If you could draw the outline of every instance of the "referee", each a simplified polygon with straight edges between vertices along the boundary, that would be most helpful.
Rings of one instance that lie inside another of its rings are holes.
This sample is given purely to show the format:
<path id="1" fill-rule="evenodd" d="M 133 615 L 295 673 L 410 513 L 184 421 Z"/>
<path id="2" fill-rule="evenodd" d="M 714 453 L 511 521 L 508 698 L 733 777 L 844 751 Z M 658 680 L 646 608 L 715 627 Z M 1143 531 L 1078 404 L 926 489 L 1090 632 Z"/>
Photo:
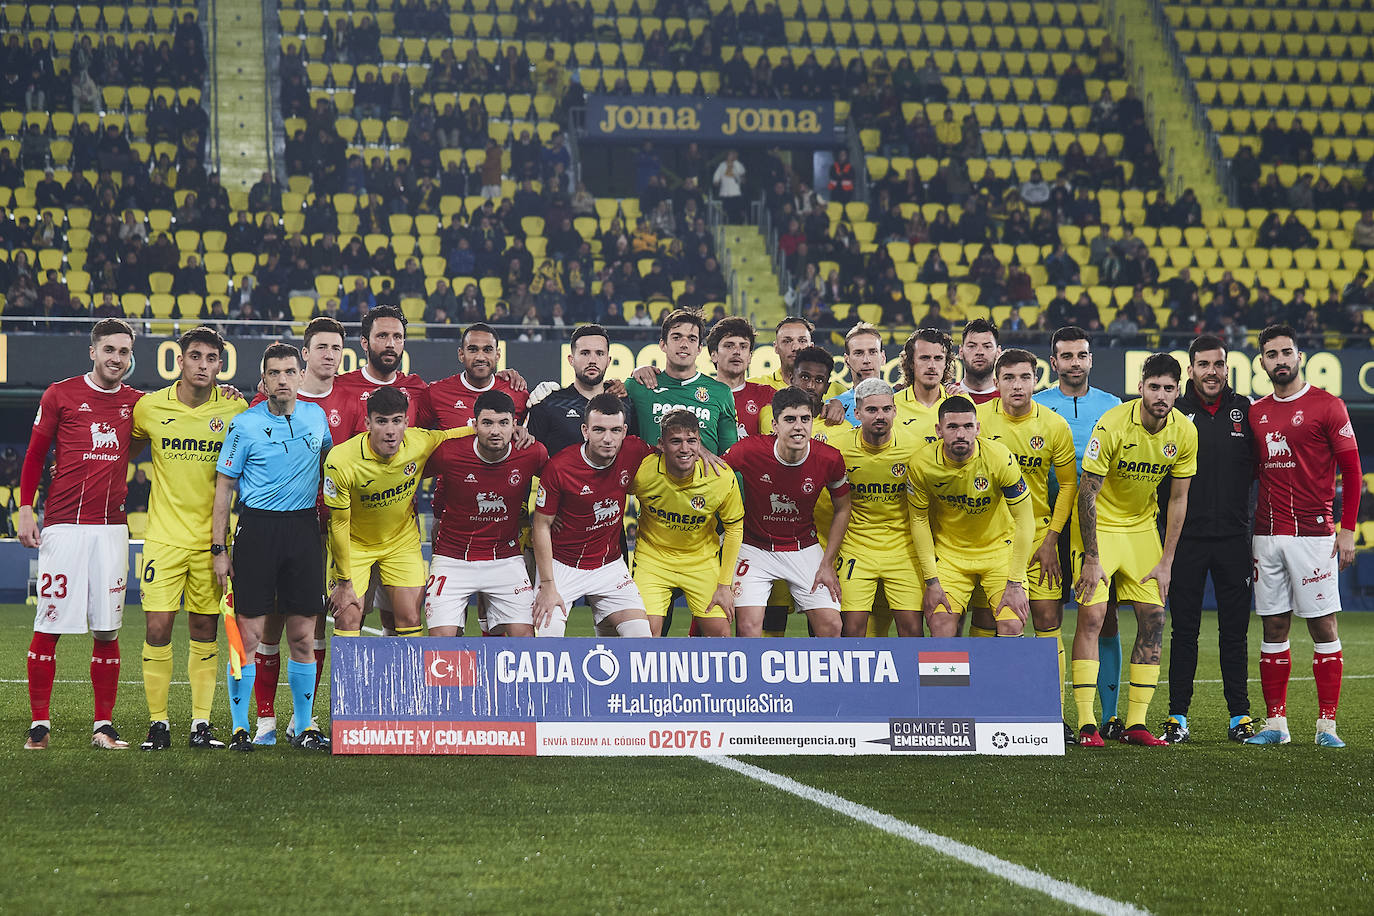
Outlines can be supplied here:
<path id="1" fill-rule="evenodd" d="M 1192 420 L 1198 431 L 1198 466 L 1174 563 L 1169 596 L 1172 623 L 1169 673 L 1169 715 L 1162 732 L 1171 744 L 1189 740 L 1187 717 L 1194 686 L 1205 581 L 1211 573 L 1218 608 L 1219 648 L 1224 695 L 1230 714 L 1228 737 L 1238 743 L 1253 735 L 1247 686 L 1247 634 L 1251 611 L 1250 491 L 1255 469 L 1252 434 L 1248 420 L 1249 400 L 1228 387 L 1227 347 L 1217 336 L 1201 335 L 1189 345 L 1188 384 L 1174 408 Z"/>
<path id="2" fill-rule="evenodd" d="M 316 510 L 323 453 L 332 445 L 326 414 L 318 405 L 296 400 L 303 377 L 299 351 L 292 345 L 274 343 L 264 351 L 261 383 L 267 399 L 237 416 L 230 424 L 218 462 L 210 548 L 218 581 L 227 591 L 236 566 L 242 572 L 237 581 L 235 602 L 246 661 L 254 657 L 267 615 L 275 610 L 286 618 L 284 633 L 291 649 L 288 670 L 296 734 L 291 743 L 300 749 L 329 751 L 329 741 L 310 725 L 315 686 L 314 636 L 317 618 L 322 614 L 323 559 Z M 240 680 L 228 677 L 233 729 L 229 749 L 247 752 L 255 749 L 248 729 L 248 708 L 256 673 L 255 663 L 244 663 Z M 236 485 L 239 493 L 239 517 L 231 560 L 226 543 L 231 498 Z"/>

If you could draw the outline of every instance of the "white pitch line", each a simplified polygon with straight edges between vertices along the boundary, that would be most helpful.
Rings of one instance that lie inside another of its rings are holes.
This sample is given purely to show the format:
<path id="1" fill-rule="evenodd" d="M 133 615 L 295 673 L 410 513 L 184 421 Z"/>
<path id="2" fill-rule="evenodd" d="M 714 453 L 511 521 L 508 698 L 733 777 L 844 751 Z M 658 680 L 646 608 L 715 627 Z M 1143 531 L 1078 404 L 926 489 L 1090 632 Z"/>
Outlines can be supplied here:
<path id="1" fill-rule="evenodd" d="M 821 806 L 874 828 L 925 847 L 1024 888 L 1042 893 L 1052 898 L 1089 912 L 1101 914 L 1144 914 L 1149 912 L 1136 906 L 1099 895 L 1080 887 L 995 856 L 980 849 L 929 831 L 834 794 L 809 786 L 768 770 L 727 757 L 703 757 L 702 760 L 751 778 L 770 786 Z"/>

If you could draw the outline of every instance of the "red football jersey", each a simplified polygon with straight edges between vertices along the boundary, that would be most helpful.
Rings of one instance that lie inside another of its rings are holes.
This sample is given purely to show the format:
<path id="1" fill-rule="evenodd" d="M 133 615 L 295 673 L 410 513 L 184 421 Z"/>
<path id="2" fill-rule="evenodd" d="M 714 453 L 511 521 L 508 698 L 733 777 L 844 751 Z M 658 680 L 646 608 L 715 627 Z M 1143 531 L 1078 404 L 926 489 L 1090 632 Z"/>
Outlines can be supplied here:
<path id="1" fill-rule="evenodd" d="M 35 448 L 34 438 L 55 442 L 55 467 L 46 500 L 43 521 L 45 525 L 64 524 L 110 525 L 126 523 L 125 505 L 133 407 L 143 393 L 125 384 L 110 392 L 100 388 L 83 375 L 52 384 L 43 392 L 29 448 Z"/>
<path id="2" fill-rule="evenodd" d="M 764 407 L 771 404 L 776 391 L 772 386 L 753 382 L 746 382 L 740 387 L 733 390 L 739 439 L 759 435 L 760 427 L 760 416 Z"/>
<path id="3" fill-rule="evenodd" d="M 966 384 L 961 381 L 956 386 L 955 393 L 969 399 L 976 405 L 980 405 L 999 398 L 1001 393 L 995 388 L 981 392 L 975 392 L 968 388 Z"/>
<path id="4" fill-rule="evenodd" d="M 1359 448 L 1344 402 L 1330 394 L 1308 384 L 1297 394 L 1282 401 L 1269 394 L 1252 405 L 1248 413 L 1257 454 L 1258 502 L 1255 517 L 1254 534 L 1275 535 L 1322 536 L 1333 534 L 1337 520 L 1333 513 L 1338 453 Z"/>
<path id="5" fill-rule="evenodd" d="M 558 518 L 561 524 L 553 540 L 553 557 L 564 565 L 585 569 L 599 568 L 621 556 L 621 528 L 627 492 L 639 465 L 654 449 L 636 436 L 627 436 L 617 458 L 607 468 L 596 468 L 587 461 L 583 447 L 567 447 L 549 460 L 544 469 L 535 502 L 537 512 Z"/>
<path id="6" fill-rule="evenodd" d="M 366 397 L 378 388 L 387 385 L 399 388 L 407 397 L 409 403 L 408 424 L 413 427 L 432 428 L 435 420 L 428 393 L 428 384 L 417 375 L 398 372 L 392 382 L 384 383 L 374 378 L 365 366 L 337 377 L 334 383 L 334 390 L 349 393 L 359 403 L 355 425 L 350 434 L 355 435 L 365 431 L 366 409 Z"/>
<path id="7" fill-rule="evenodd" d="M 429 400 L 440 429 L 451 429 L 466 425 L 473 419 L 473 408 L 478 397 L 487 390 L 499 390 L 509 395 L 515 404 L 515 419 L 517 423 L 523 421 L 529 391 L 514 391 L 506 381 L 495 376 L 486 389 L 476 389 L 469 385 L 463 372 L 436 382 L 429 386 Z"/>
<path id="8" fill-rule="evenodd" d="M 516 556 L 521 553 L 519 534 L 521 516 L 528 499 L 533 478 L 540 476 L 548 459 L 547 449 L 539 442 L 520 450 L 511 448 L 501 461 L 489 462 L 477 453 L 475 437 L 444 442 L 431 456 L 426 466 L 426 473 L 434 473 L 448 494 L 445 511 L 432 536 L 434 554 L 469 561 L 490 560 Z"/>
<path id="9" fill-rule="evenodd" d="M 849 488 L 843 458 L 838 449 L 813 439 L 803 460 L 795 465 L 784 464 L 775 454 L 776 435 L 747 437 L 731 448 L 722 458 L 742 476 L 745 511 L 744 522 L 744 542 L 758 548 L 778 552 L 797 551 L 818 543 L 812 511 L 823 487 L 827 487 L 833 496 L 846 494 Z"/>

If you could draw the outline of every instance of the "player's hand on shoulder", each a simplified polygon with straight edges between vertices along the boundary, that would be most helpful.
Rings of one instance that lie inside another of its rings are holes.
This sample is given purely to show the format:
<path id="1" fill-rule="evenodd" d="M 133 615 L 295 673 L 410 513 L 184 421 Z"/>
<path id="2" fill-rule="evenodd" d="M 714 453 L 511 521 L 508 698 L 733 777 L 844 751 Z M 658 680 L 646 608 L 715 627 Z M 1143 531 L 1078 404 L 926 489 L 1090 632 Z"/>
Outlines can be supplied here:
<path id="1" fill-rule="evenodd" d="M 230 400 L 243 400 L 244 396 L 237 387 L 227 384 L 218 387 L 221 395 Z M 261 381 L 259 383 L 259 391 L 262 387 Z"/>
<path id="2" fill-rule="evenodd" d="M 609 379 L 604 382 L 603 387 L 604 391 L 622 399 L 628 397 L 628 391 L 623 380 L 615 379 Z"/>
<path id="3" fill-rule="evenodd" d="M 516 450 L 523 450 L 531 447 L 537 444 L 537 440 L 533 436 L 526 427 L 516 424 L 512 438 L 512 444 Z"/>
<path id="4" fill-rule="evenodd" d="M 631 377 L 640 384 L 647 388 L 651 389 L 657 387 L 657 381 L 659 370 L 653 366 L 643 366 L 638 368 L 632 373 Z"/>
<path id="5" fill-rule="evenodd" d="M 513 368 L 506 368 L 496 372 L 496 377 L 506 383 L 513 390 L 519 392 L 523 392 L 528 390 L 527 383 L 519 371 Z"/>
<path id="6" fill-rule="evenodd" d="M 539 403 L 543 400 L 551 393 L 560 387 L 555 381 L 544 381 L 535 387 L 531 393 L 527 401 L 527 408 L 531 408 Z"/>
<path id="7" fill-rule="evenodd" d="M 698 442 L 698 455 L 708 469 L 718 476 L 732 472 L 731 466 L 719 456 L 712 452 L 704 444 Z"/>
<path id="8" fill-rule="evenodd" d="M 846 412 L 842 403 L 837 399 L 832 399 L 823 406 L 820 416 L 824 423 L 829 426 L 834 426 L 846 422 Z"/>

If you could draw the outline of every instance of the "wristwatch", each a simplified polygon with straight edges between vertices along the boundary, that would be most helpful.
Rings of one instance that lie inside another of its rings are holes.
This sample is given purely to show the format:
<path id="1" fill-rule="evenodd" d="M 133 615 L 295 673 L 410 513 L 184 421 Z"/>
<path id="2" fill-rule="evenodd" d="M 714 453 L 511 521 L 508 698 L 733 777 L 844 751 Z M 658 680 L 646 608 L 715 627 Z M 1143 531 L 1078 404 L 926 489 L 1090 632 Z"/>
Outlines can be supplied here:
<path id="1" fill-rule="evenodd" d="M 223 544 L 212 544 L 210 547 L 211 556 L 218 556 L 227 552 L 227 546 Z"/>

